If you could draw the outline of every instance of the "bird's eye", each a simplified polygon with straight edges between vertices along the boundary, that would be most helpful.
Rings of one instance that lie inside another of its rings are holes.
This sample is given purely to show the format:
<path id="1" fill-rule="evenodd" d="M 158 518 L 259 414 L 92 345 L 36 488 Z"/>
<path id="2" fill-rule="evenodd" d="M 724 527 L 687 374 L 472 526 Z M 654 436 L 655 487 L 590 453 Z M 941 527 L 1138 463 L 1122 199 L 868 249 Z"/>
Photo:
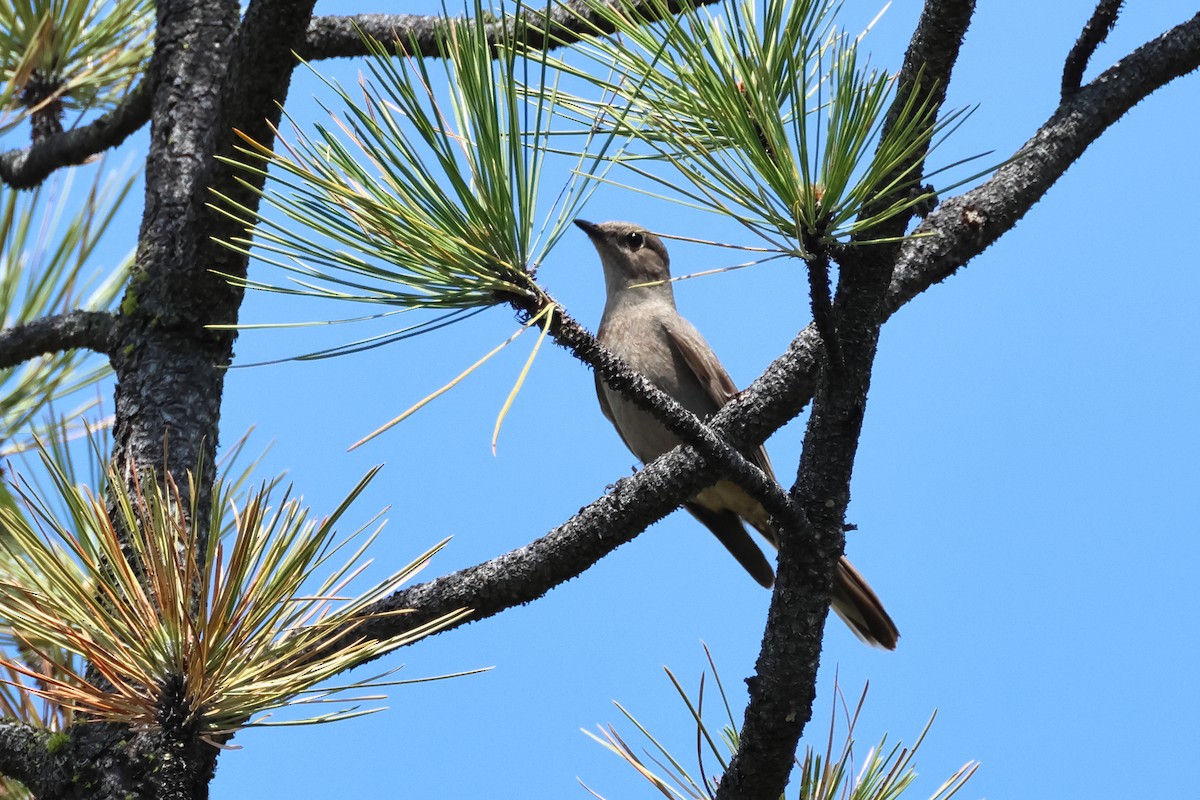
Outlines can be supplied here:
<path id="1" fill-rule="evenodd" d="M 645 245 L 645 236 L 640 232 L 635 232 L 627 233 L 624 238 L 625 244 L 632 250 L 639 250 Z"/>

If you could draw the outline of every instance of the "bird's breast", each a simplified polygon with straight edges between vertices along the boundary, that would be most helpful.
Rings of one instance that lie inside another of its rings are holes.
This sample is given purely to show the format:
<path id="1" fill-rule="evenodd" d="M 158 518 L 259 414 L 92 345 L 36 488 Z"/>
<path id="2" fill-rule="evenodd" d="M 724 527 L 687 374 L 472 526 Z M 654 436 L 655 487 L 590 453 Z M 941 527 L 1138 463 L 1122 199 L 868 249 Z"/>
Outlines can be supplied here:
<path id="1" fill-rule="evenodd" d="M 660 319 L 648 314 L 618 314 L 605 315 L 598 336 L 600 341 L 663 392 L 669 395 L 690 411 L 702 417 L 712 413 L 715 409 L 682 356 L 672 344 Z M 677 446 L 681 441 L 666 429 L 650 412 L 639 407 L 605 384 L 601 388 L 612 414 L 614 425 L 630 448 L 641 461 L 647 462 Z"/>

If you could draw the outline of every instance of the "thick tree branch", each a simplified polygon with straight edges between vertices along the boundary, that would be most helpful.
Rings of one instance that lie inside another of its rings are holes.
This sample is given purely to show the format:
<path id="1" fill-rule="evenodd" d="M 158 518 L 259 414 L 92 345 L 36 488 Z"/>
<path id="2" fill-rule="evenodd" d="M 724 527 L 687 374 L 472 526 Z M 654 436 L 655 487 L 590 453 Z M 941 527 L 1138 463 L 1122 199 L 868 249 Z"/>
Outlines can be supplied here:
<path id="1" fill-rule="evenodd" d="M 208 206 L 212 186 L 253 209 L 258 195 L 234 183 L 231 168 L 213 157 L 231 153 L 234 127 L 270 143 L 269 120 L 277 120 L 296 61 L 291 51 L 302 38 L 314 0 L 252 0 L 243 17 L 237 0 L 157 0 L 155 51 L 147 81 L 152 87 L 150 144 L 146 162 L 146 200 L 135 263 L 117 321 L 121 346 L 112 349 L 111 360 L 117 376 L 112 456 L 115 468 L 130 483 L 147 467 L 166 468 L 180 486 L 196 486 L 195 506 L 202 515 L 209 512 L 225 370 L 232 357 L 233 334 L 206 328 L 210 323 L 235 321 L 243 293 L 213 271 L 244 275 L 245 258 L 214 244 L 213 237 L 229 238 L 231 223 Z M 113 790 L 95 792 L 90 797 L 206 798 L 218 751 L 186 726 L 173 730 L 124 731 L 131 743 L 101 763 Z M 183 476 L 199 462 L 204 470 L 192 484 Z M 206 519 L 191 521 L 199 530 L 208 530 Z"/>
<path id="2" fill-rule="evenodd" d="M 814 397 L 793 496 L 812 523 L 802 536 L 784 536 L 781 540 L 776 582 L 754 677 L 749 682 L 749 701 L 742 724 L 739 747 L 717 787 L 716 800 L 750 799 L 782 796 L 791 772 L 799 739 L 812 713 L 825 623 L 831 599 L 836 565 L 844 550 L 844 518 L 850 495 L 850 486 L 881 326 L 886 318 L 882 307 L 900 244 L 886 244 L 855 249 L 853 262 L 840 268 L 833 310 L 843 363 L 824 372 Z M 931 0 L 925 5 L 899 75 L 899 85 L 880 138 L 884 141 L 900 117 L 900 111 L 914 95 L 939 110 L 974 9 L 974 0 Z M 900 215 L 861 233 L 864 238 L 885 240 L 903 234 L 909 217 Z M 920 174 L 928 148 L 920 147 L 895 168 L 896 175 Z M 887 207 L 897 198 L 884 195 L 871 204 Z M 870 205 L 861 212 L 865 219 L 875 212 Z M 901 182 L 892 194 L 906 190 Z M 893 184 L 890 175 L 879 184 Z"/>
<path id="3" fill-rule="evenodd" d="M 1084 90 L 1062 104 L 1031 140 L 983 185 L 943 202 L 913 232 L 918 235 L 903 242 L 883 311 L 889 316 L 924 291 L 946 279 L 1011 229 L 1103 132 L 1132 107 L 1165 84 L 1200 67 L 1200 14 L 1139 48 L 1092 81 Z M 710 421 L 710 425 L 738 448 L 763 440 L 811 401 L 816 387 L 820 340 L 811 325 L 748 387 Z"/>
<path id="4" fill-rule="evenodd" d="M 446 24 L 442 16 L 398 14 L 364 14 L 351 16 L 325 16 L 312 19 L 299 55 L 309 61 L 331 58 L 364 56 L 369 54 L 361 38 L 362 32 L 379 41 L 401 43 L 412 54 L 428 57 L 440 57 L 439 40 L 445 33 Z M 489 41 L 494 42 L 506 38 L 515 38 L 535 50 L 553 49 L 573 43 L 588 36 L 613 32 L 612 26 L 580 0 L 566 0 L 566 2 L 549 4 L 548 9 L 528 9 L 515 20 L 498 21 L 489 26 Z M 631 10 L 642 14 L 648 23 L 660 18 L 661 0 L 637 0 Z M 678 12 L 679 4 L 672 2 L 664 9 L 671 13 Z M 694 0 L 695 5 L 707 5 L 717 0 Z"/>
<path id="5" fill-rule="evenodd" d="M 350 16 L 319 16 L 310 21 L 303 44 L 298 49 L 298 55 L 306 61 L 367 56 L 369 52 L 363 41 L 363 34 L 382 42 L 412 42 L 413 54 L 425 57 L 438 57 L 440 53 L 438 43 L 445 30 L 444 18 L 438 15 L 388 14 L 362 14 Z"/>
<path id="6" fill-rule="evenodd" d="M 237 130 L 270 147 L 297 61 L 292 50 L 301 40 L 315 0 L 254 0 L 238 24 L 236 4 L 230 4 L 219 23 L 196 12 L 170 14 L 171 27 L 159 27 L 160 48 L 155 68 L 179 82 L 166 88 L 155 101 L 152 148 L 147 170 L 148 199 L 137 266 L 130 280 L 137 297 L 136 313 L 162 327 L 189 329 L 227 345 L 233 341 L 231 332 L 206 330 L 208 324 L 235 322 L 243 291 L 217 273 L 244 275 L 247 257 L 216 242 L 245 233 L 243 226 L 211 208 L 214 190 L 253 211 L 258 207 L 264 177 L 238 169 L 218 159 L 236 156 Z"/>
<path id="7" fill-rule="evenodd" d="M 371 611 L 409 610 L 413 613 L 380 619 L 355 630 L 355 637 L 385 638 L 458 609 L 471 608 L 475 613 L 446 630 L 534 601 L 555 586 L 573 578 L 677 508 L 681 499 L 711 483 L 719 468 L 715 462 L 707 462 L 689 447 L 679 447 L 652 462 L 633 476 L 620 478 L 606 494 L 594 501 L 562 525 L 528 545 L 472 567 L 399 591 Z M 800 334 L 755 385 L 731 401 L 708 422 L 713 433 L 737 451 L 756 446 L 797 414 L 812 395 L 809 381 L 821 354 L 820 339 L 811 327 Z"/>
<path id="8" fill-rule="evenodd" d="M 87 125 L 57 134 L 21 150 L 9 151 L 0 156 L 0 181 L 15 188 L 22 189 L 35 187 L 58 168 L 85 163 L 88 159 L 108 149 L 119 145 L 149 120 L 152 94 L 150 81 L 144 77 L 140 84 L 113 109 Z"/>
<path id="9" fill-rule="evenodd" d="M 85 348 L 99 353 L 110 354 L 115 344 L 115 317 L 109 312 L 76 310 L 63 314 L 46 317 L 0 331 L 0 369 L 11 368 L 40 355 L 80 348 Z"/>
<path id="10" fill-rule="evenodd" d="M 931 215 L 917 230 L 939 234 L 906 241 L 882 313 L 887 316 L 922 290 L 946 277 L 1010 228 L 1105 129 L 1145 96 L 1167 82 L 1195 69 L 1200 61 L 1200 23 L 1196 18 L 1143 46 L 1062 105 L 1028 145 L 986 185 L 948 203 Z M 794 696 L 793 692 L 811 687 L 817 665 L 817 642 L 810 619 L 799 619 L 792 642 L 809 640 L 805 658 L 786 658 L 790 651 L 765 641 L 743 735 L 743 748 L 722 782 L 718 797 L 776 796 L 785 782 L 795 741 L 779 731 L 778 722 L 795 716 L 806 720 L 811 712 L 811 699 Z M 797 362 L 788 356 L 772 365 L 763 378 L 780 378 L 785 370 L 790 371 L 795 408 L 817 387 L 817 362 L 809 357 L 802 375 L 794 371 Z M 786 541 L 781 549 L 776 598 L 795 577 L 804 578 L 803 566 L 795 574 Z M 777 606 L 773 600 L 768 638 L 788 629 L 775 615 Z M 758 743 L 763 748 L 750 765 L 749 746 Z M 757 399 L 758 382 L 745 394 L 747 403 Z M 778 679 L 790 665 L 795 673 L 791 682 Z M 792 345 L 807 337 L 810 348 L 817 337 L 809 329 Z M 750 738 L 751 724 L 766 731 Z M 780 657 L 767 660 L 769 650 L 776 650 Z M 754 706 L 756 696 L 764 699 L 757 710 Z M 770 700 L 784 698 L 783 708 Z M 954 16 L 940 13 L 941 21 Z M 802 467 L 802 476 L 814 474 Z M 763 685 L 768 676 L 774 685 Z M 815 406 L 814 417 L 823 410 Z"/>
<path id="11" fill-rule="evenodd" d="M 146 177 L 147 197 L 136 260 L 118 322 L 123 346 L 113 356 L 117 379 L 113 459 L 127 475 L 141 465 L 164 465 L 183 486 L 182 475 L 200 462 L 211 472 L 219 436 L 218 425 L 225 374 L 232 357 L 233 332 L 208 328 L 211 323 L 235 323 L 243 291 L 216 273 L 245 275 L 246 258 L 214 242 L 244 232 L 209 206 L 214 188 L 253 210 L 259 195 L 235 180 L 234 169 L 215 157 L 232 154 L 235 127 L 265 143 L 272 142 L 271 121 L 277 121 L 296 62 L 292 50 L 302 38 L 314 0 L 253 0 L 240 20 L 239 3 L 224 0 L 218 3 L 159 2 L 153 77 L 156 85 Z M 199 476 L 199 509 L 206 509 L 213 473 Z"/>
<path id="12" fill-rule="evenodd" d="M 159 800 L 193 800 L 207 796 L 206 780 L 200 788 L 172 785 L 163 775 L 182 775 L 205 761 L 174 742 L 163 742 L 161 735 L 150 732 L 131 733 L 127 726 L 93 722 L 79 723 L 60 733 L 37 729 L 16 721 L 0 721 L 0 773 L 17 779 L 29 789 L 33 797 L 60 800 L 84 800 L 140 798 Z M 211 745 L 201 743 L 201 748 L 211 754 Z"/>
<path id="13" fill-rule="evenodd" d="M 1026 213 L 1107 128 L 1140 101 L 1165 84 L 1200 67 L 1200 15 L 1140 47 L 1090 83 L 1086 89 L 1061 106 L 1030 141 L 983 185 L 945 201 L 914 230 L 918 235 L 903 242 L 883 311 L 890 316 L 926 289 L 945 280 L 1008 231 Z M 760 442 L 801 411 L 814 395 L 820 358 L 820 338 L 811 326 L 800 333 L 783 353 L 749 386 L 709 422 L 711 427 L 737 448 Z"/>
<path id="14" fill-rule="evenodd" d="M 239 5 L 229 0 L 205 4 L 160 0 L 159 50 L 164 58 L 147 83 L 158 87 L 154 100 L 155 127 L 149 160 L 147 206 L 138 261 L 141 272 L 128 306 L 139 310 L 123 320 L 122 334 L 137 334 L 122 359 L 118 407 L 117 449 L 127 459 L 162 463 L 154 457 L 170 433 L 173 466 L 189 467 L 206 436 L 214 447 L 222 382 L 221 364 L 228 360 L 231 337 L 205 332 L 201 324 L 235 317 L 240 294 L 217 285 L 207 272 L 212 219 L 204 208 L 207 185 L 228 185 L 229 171 L 211 166 L 232 126 L 258 124 L 285 93 L 292 63 L 281 54 L 301 39 L 286 24 L 307 18 L 300 3 L 255 0 L 231 52 Z M 921 226 L 941 236 L 904 243 L 885 314 L 952 272 L 1008 230 L 1105 128 L 1156 87 L 1195 68 L 1200 49 L 1196 19 L 1140 49 L 1071 98 L 1022 153 L 983 187 L 947 203 Z M 709 482 L 719 467 L 687 449 L 677 449 L 626 480 L 551 534 L 511 554 L 404 591 L 389 599 L 390 607 L 413 607 L 425 619 L 452 608 L 473 607 L 480 618 L 529 601 L 581 571 L 675 507 L 679 498 Z M 736 450 L 751 446 L 798 412 L 812 395 L 819 356 L 817 337 L 805 331 L 756 383 L 709 422 L 712 432 Z M 210 757 L 122 729 L 118 744 L 85 746 L 89 738 L 103 735 L 101 725 L 72 733 L 71 751 L 61 758 L 80 774 L 91 776 L 94 752 L 111 758 L 95 768 L 109 784 L 86 788 L 90 797 L 154 795 L 153 756 L 179 752 L 180 796 L 194 786 L 199 797 L 212 769 Z M 803 548 L 785 544 L 786 585 L 801 596 L 792 623 L 811 632 L 829 592 L 824 566 L 841 541 L 827 531 L 830 520 L 820 519 L 820 570 L 807 569 Z M 39 743 L 9 723 L 0 727 L 0 751 Z M 821 399 L 813 414 L 837 413 L 830 421 L 853 420 L 856 409 Z M 806 453 L 844 459 L 847 450 L 838 439 L 829 446 L 806 443 Z M 30 166 L 15 167 L 11 156 L 0 157 L 0 179 L 36 173 Z M 0 757 L 0 769 L 20 774 L 21 766 L 10 752 Z M 852 362 L 871 343 L 850 337 Z M 820 498 L 823 487 L 800 485 L 799 497 Z M 789 700 L 791 709 L 804 710 L 811 704 L 802 697 Z M 865 312 L 848 308 L 845 319 L 858 320 Z M 844 507 L 844 498 L 833 497 L 835 513 Z M 776 785 L 769 775 L 761 785 Z"/>
<path id="15" fill-rule="evenodd" d="M 459 609 L 470 608 L 475 613 L 443 630 L 448 630 L 536 600 L 552 588 L 581 574 L 609 553 L 636 537 L 648 526 L 675 510 L 681 501 L 712 482 L 722 468 L 717 461 L 706 461 L 693 448 L 681 446 L 658 458 L 632 476 L 621 478 L 604 494 L 561 525 L 530 544 L 477 565 L 400 591 L 368 610 L 372 613 L 405 609 L 412 613 L 379 618 L 351 632 L 350 637 L 386 638 Z M 821 344 L 814 331 L 807 329 L 754 385 L 726 405 L 708 423 L 712 433 L 737 451 L 756 446 L 797 414 L 807 400 L 791 387 L 804 386 L 809 370 L 820 358 Z M 629 377 L 645 381 L 639 374 L 629 370 Z"/>

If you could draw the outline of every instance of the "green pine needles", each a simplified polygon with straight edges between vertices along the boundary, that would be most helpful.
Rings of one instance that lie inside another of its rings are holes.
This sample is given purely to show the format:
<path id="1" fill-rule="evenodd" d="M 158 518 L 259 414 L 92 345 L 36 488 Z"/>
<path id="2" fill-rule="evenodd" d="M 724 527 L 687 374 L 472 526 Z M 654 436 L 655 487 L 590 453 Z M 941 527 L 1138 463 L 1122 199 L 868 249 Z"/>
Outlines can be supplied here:
<path id="1" fill-rule="evenodd" d="M 766 242 L 765 259 L 789 255 L 827 268 L 838 247 L 896 240 L 880 226 L 932 198 L 922 185 L 925 154 L 964 116 L 958 111 L 938 120 L 934 95 L 915 91 L 896 104 L 896 76 L 867 66 L 858 49 L 864 33 L 853 37 L 833 25 L 839 3 L 827 0 L 723 0 L 710 10 L 664 0 L 630 4 L 586 0 L 587 12 L 575 21 L 596 32 L 578 41 L 546 11 L 489 12 L 477 0 L 470 18 L 442 18 L 437 59 L 414 58 L 417 42 L 367 43 L 371 53 L 359 100 L 329 80 L 325 82 L 340 104 L 332 126 L 316 126 L 314 135 L 298 131 L 277 149 L 245 139 L 237 166 L 266 178 L 258 214 L 223 197 L 215 205 L 247 226 L 247 235 L 225 243 L 274 266 L 288 279 L 231 279 L 261 290 L 386 306 L 386 310 L 359 320 L 418 310 L 435 312 L 408 326 L 303 356 L 313 358 L 341 355 L 430 332 L 497 304 L 509 303 L 547 335 L 555 304 L 536 279 L 536 271 L 600 181 L 734 218 Z M 567 163 L 570 178 L 546 209 L 539 200 L 547 168 Z M 550 47 L 538 52 L 523 46 L 526 33 Z M 632 177 L 625 185 L 608 176 L 615 166 Z"/>
<path id="2" fill-rule="evenodd" d="M 833 20 L 841 3 L 828 0 L 722 0 L 713 11 L 689 5 L 657 0 L 638 5 L 657 21 L 650 23 L 624 5 L 589 0 L 588 5 L 616 33 L 591 39 L 576 48 L 592 62 L 583 67 L 556 60 L 554 65 L 598 89 L 602 98 L 564 97 L 560 103 L 571 118 L 630 137 L 644 146 L 641 152 L 618 153 L 620 163 L 671 200 L 734 218 L 783 253 L 807 258 L 812 244 L 828 244 L 840 240 L 877 241 L 869 233 L 881 223 L 929 199 L 928 193 L 910 191 L 921 179 L 919 154 L 963 116 L 957 111 L 938 121 L 930 98 L 912 95 L 885 134 L 884 121 L 894 95 L 895 76 L 865 66 L 857 48 L 865 33 L 853 36 L 836 28 Z"/>
<path id="3" fill-rule="evenodd" d="M 572 181 L 541 218 L 538 198 L 557 89 L 548 83 L 546 62 L 520 54 L 498 24 L 489 23 L 479 7 L 472 19 L 445 19 L 439 44 L 441 58 L 428 60 L 404 55 L 404 41 L 392 47 L 368 39 L 370 79 L 363 80 L 359 101 L 335 83 L 326 81 L 345 111 L 331 115 L 334 127 L 318 126 L 312 139 L 300 131 L 277 152 L 247 139 L 240 167 L 261 172 L 273 166 L 263 201 L 282 217 L 256 215 L 225 200 L 220 207 L 248 225 L 254 225 L 254 255 L 294 275 L 293 283 L 248 282 L 253 288 L 418 309 L 457 311 L 497 305 L 516 297 L 549 302 L 533 277 L 537 267 L 565 231 L 588 192 L 588 181 Z M 518 87 L 524 80 L 544 88 L 532 102 Z M 578 161 L 579 174 L 590 176 L 600 162 L 593 158 Z M 249 250 L 250 238 L 230 242 L 234 248 Z"/>

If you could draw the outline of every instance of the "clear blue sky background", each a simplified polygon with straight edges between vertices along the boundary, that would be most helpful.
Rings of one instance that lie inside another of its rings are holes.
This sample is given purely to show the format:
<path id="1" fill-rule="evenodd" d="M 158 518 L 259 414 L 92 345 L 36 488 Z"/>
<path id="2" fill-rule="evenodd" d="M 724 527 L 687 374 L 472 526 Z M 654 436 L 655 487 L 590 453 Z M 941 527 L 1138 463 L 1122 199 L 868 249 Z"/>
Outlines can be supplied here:
<path id="1" fill-rule="evenodd" d="M 903 633 L 896 653 L 868 649 L 831 621 L 811 741 L 823 746 L 835 675 L 852 698 L 871 683 L 858 733 L 863 750 L 884 733 L 909 744 L 936 708 L 939 716 L 918 760 L 920 798 L 968 759 L 983 763 L 963 797 L 1149 797 L 1186 795 L 1200 695 L 1194 676 L 1200 427 L 1197 421 L 1200 274 L 1188 239 L 1195 227 L 1197 80 L 1192 76 L 1153 95 L 1108 132 L 1012 232 L 957 275 L 912 302 L 885 327 L 854 478 L 849 554 L 881 595 Z M 619 700 L 691 764 L 695 733 L 661 670 L 667 664 L 692 687 L 706 666 L 701 641 L 710 647 L 736 704 L 756 658 L 768 597 L 691 517 L 677 513 L 537 603 L 420 643 L 385 660 L 412 678 L 491 665 L 484 675 L 393 689 L 384 713 L 334 726 L 245 732 L 220 760 L 213 797 L 583 798 L 577 777 L 610 798 L 657 796 L 634 773 L 579 731 L 609 721 L 637 740 L 610 701 Z M 362 522 L 387 505 L 390 523 L 374 549 L 379 574 L 453 535 L 426 577 L 464 567 L 525 544 L 566 519 L 635 463 L 596 407 L 590 371 L 554 347 L 541 353 L 491 455 L 493 420 L 534 339 L 528 336 L 454 390 L 388 434 L 348 455 L 347 445 L 450 379 L 515 328 L 511 313 L 500 308 L 447 331 L 344 359 L 234 370 L 228 380 L 222 429 L 227 444 L 253 425 L 255 445 L 272 444 L 261 474 L 284 471 L 316 512 L 327 512 L 372 464 L 387 466 L 348 518 Z M 986 150 L 999 162 L 1023 143 L 1056 106 L 1062 63 L 1093 3 L 981 3 L 950 87 L 949 107 L 980 106 L 937 158 L 940 164 Z M 794 267 L 772 265 L 679 284 L 679 305 L 706 335 L 740 385 L 750 383 L 809 320 L 805 279 Z M 596 221 L 623 217 L 672 234 L 753 243 L 729 223 L 624 191 L 602 189 L 582 215 Z M 602 280 L 594 252 L 582 234 L 570 233 L 539 274 L 570 313 L 594 329 L 602 307 Z M 1187 1 L 1132 3 L 1087 75 L 1196 12 Z M 247 332 L 236 345 L 239 363 L 292 355 L 351 338 L 350 330 Z M 878 66 L 898 67 L 921 3 L 897 0 L 863 45 Z M 245 323 L 352 316 L 353 306 L 294 304 L 251 292 L 242 312 Z M 781 478 L 793 476 L 804 429 L 800 419 L 767 443 Z M 322 119 L 311 97 L 333 98 L 302 70 L 287 108 L 301 123 Z M 674 243 L 676 273 L 727 265 L 724 251 Z M 132 246 L 140 210 L 135 198 L 108 257 Z M 842 19 L 846 28 L 860 30 L 880 5 L 850 1 Z M 317 64 L 351 85 L 357 64 Z M 325 1 L 320 13 L 384 10 Z M 260 263 L 251 277 L 279 279 Z"/>

